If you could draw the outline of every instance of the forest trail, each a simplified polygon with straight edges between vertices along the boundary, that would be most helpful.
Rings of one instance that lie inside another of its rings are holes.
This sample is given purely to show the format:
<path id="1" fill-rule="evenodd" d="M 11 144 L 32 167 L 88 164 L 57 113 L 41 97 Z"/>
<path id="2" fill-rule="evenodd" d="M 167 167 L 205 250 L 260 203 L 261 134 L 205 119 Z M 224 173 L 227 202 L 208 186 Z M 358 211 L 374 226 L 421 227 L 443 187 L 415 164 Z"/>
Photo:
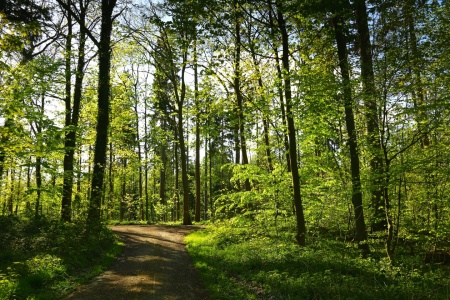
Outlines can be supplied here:
<path id="1" fill-rule="evenodd" d="M 124 225 L 122 226 L 113 226 L 112 230 L 120 236 L 125 245 L 122 256 L 112 265 L 110 269 L 93 279 L 88 283 L 79 287 L 65 299 L 81 299 L 85 300 L 102 299 L 114 300 L 151 299 L 161 300 L 192 299 L 205 300 L 210 299 L 197 273 L 187 252 L 184 242 L 184 235 L 200 227 L 192 226 L 166 226 L 144 225 Z"/>

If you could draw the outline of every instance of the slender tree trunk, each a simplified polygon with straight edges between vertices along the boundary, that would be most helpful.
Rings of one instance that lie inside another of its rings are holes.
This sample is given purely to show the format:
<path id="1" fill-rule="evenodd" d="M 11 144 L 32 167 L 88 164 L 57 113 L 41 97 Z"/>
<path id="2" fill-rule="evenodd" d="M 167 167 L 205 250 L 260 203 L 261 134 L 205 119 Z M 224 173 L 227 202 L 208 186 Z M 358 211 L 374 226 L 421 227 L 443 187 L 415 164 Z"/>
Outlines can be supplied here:
<path id="1" fill-rule="evenodd" d="M 422 135 L 421 139 L 421 143 L 422 147 L 428 147 L 430 144 L 430 140 L 428 134 L 424 125 L 422 124 L 426 124 L 428 120 L 427 114 L 425 110 L 426 107 L 425 102 L 425 94 L 423 88 L 422 76 L 419 62 L 422 57 L 417 46 L 418 45 L 417 40 L 416 31 L 414 21 L 414 0 L 407 0 L 404 6 L 405 15 L 408 29 L 409 37 L 409 44 L 412 56 L 412 70 L 414 78 L 413 77 L 414 84 L 412 90 L 413 97 L 414 101 L 414 105 L 418 108 L 419 112 L 416 118 L 418 125 L 419 130 Z"/>
<path id="2" fill-rule="evenodd" d="M 164 141 L 161 147 L 161 155 L 162 165 L 160 171 L 160 183 L 159 194 L 160 204 L 165 207 L 167 203 L 166 198 L 166 176 L 167 160 L 166 145 Z M 164 213 L 163 220 L 166 221 L 166 216 Z M 166 120 L 163 120 L 163 123 L 165 124 Z M 165 130 L 165 126 L 164 124 L 163 127 Z"/>
<path id="3" fill-rule="evenodd" d="M 178 221 L 180 217 L 180 205 L 179 186 L 179 170 L 178 147 L 178 143 L 174 142 L 174 148 L 175 168 L 175 186 L 174 184 L 176 203 L 176 220 Z M 175 131 L 175 140 L 177 140 L 177 134 Z M 178 130 L 179 129 L 175 130 L 178 131 Z"/>
<path id="4" fill-rule="evenodd" d="M 8 198 L 7 207 L 8 214 L 11 215 L 13 214 L 14 193 L 15 181 L 15 169 L 13 168 L 11 168 L 10 175 L 10 194 Z"/>
<path id="5" fill-rule="evenodd" d="M 108 175 L 109 183 L 109 191 L 108 208 L 110 211 L 109 217 L 113 219 L 114 218 L 113 214 L 114 210 L 114 181 L 113 162 L 113 145 L 110 141 L 109 146 L 109 177 Z"/>
<path id="6" fill-rule="evenodd" d="M 148 143 L 147 138 L 148 134 L 147 119 L 147 101 L 148 100 L 144 99 L 144 150 L 144 159 L 145 163 L 144 172 L 144 182 L 145 204 L 145 219 L 148 224 L 149 220 L 149 201 L 148 180 Z"/>
<path id="7" fill-rule="evenodd" d="M 70 63 L 72 26 L 71 15 L 72 14 L 68 13 L 69 30 L 67 40 L 66 51 L 67 55 L 66 68 L 66 127 L 67 129 L 65 137 L 65 153 L 63 165 L 64 167 L 64 174 L 62 194 L 62 199 L 61 220 L 63 221 L 70 222 L 72 214 L 72 196 L 74 177 L 74 160 L 76 144 L 76 137 L 81 105 L 83 78 L 84 80 L 85 54 L 85 46 L 86 36 L 85 29 L 81 25 L 80 32 L 79 49 L 77 67 L 75 79 L 73 106 L 71 108 L 71 89 L 70 84 L 71 80 Z M 86 8 L 83 4 L 83 1 L 79 1 L 80 5 L 80 22 L 85 23 Z"/>
<path id="8" fill-rule="evenodd" d="M 241 163 L 241 151 L 239 133 L 239 120 L 235 120 L 233 121 L 237 123 L 233 126 L 234 146 L 235 154 L 235 163 L 236 165 Z"/>
<path id="9" fill-rule="evenodd" d="M 394 250 L 395 248 L 393 238 L 394 240 L 394 227 L 390 210 L 390 200 L 389 193 L 390 171 L 390 161 L 387 160 L 385 167 L 385 175 L 383 189 L 383 194 L 385 201 L 385 215 L 387 227 L 387 236 L 385 242 L 385 247 L 386 253 L 389 259 L 392 263 L 394 259 Z"/>
<path id="10" fill-rule="evenodd" d="M 208 202 L 208 136 L 207 134 L 205 138 L 204 159 L 204 166 L 205 164 L 204 171 L 204 217 L 205 221 L 207 218 Z M 209 126 L 209 115 L 208 117 L 208 124 Z M 209 127 L 208 126 L 208 131 L 209 131 Z M 210 174 L 209 174 L 210 177 L 212 175 Z"/>
<path id="11" fill-rule="evenodd" d="M 273 169 L 272 157 L 270 149 L 271 149 L 270 145 L 269 136 L 269 126 L 267 118 L 268 111 L 266 110 L 265 103 L 262 109 L 263 134 L 264 140 L 265 155 L 266 155 L 268 170 L 271 172 Z M 255 50 L 252 41 L 249 40 L 250 45 L 250 49 L 254 66 L 255 66 L 256 75 L 258 80 L 258 85 L 261 93 L 265 90 L 263 83 L 261 74 L 258 62 L 257 62 Z M 261 96 L 262 98 L 265 96 Z"/>
<path id="12" fill-rule="evenodd" d="M 138 171 L 139 175 L 138 190 L 139 205 L 140 213 L 140 219 L 145 221 L 144 210 L 143 187 L 143 178 L 142 159 L 142 155 L 140 139 L 141 139 L 140 135 L 139 124 L 139 113 L 138 102 L 139 98 L 138 93 L 138 88 L 139 80 L 137 79 L 134 83 L 134 88 L 133 90 L 135 98 L 134 108 L 136 127 L 136 139 L 138 155 L 138 166 L 139 164 Z M 138 79 L 139 71 L 139 67 L 137 71 L 137 77 Z M 134 68 L 133 71 L 134 74 Z"/>
<path id="13" fill-rule="evenodd" d="M 269 11 L 269 18 L 271 33 L 273 41 L 274 47 L 273 45 L 273 50 L 275 57 L 276 66 L 277 72 L 277 87 L 280 104 L 281 115 L 282 119 L 283 137 L 287 171 L 291 172 L 290 160 L 289 149 L 289 142 L 287 132 L 285 128 L 287 125 L 285 105 L 283 90 L 282 85 L 283 87 L 283 79 L 282 70 L 280 66 L 280 60 L 276 43 L 277 42 L 275 37 L 278 36 L 275 31 L 274 19 L 272 14 L 272 10 L 273 4 L 271 0 L 268 1 Z"/>
<path id="14" fill-rule="evenodd" d="M 143 179 L 142 160 L 141 148 L 140 144 L 139 131 L 137 133 L 138 137 L 137 141 L 138 145 L 138 153 L 139 173 L 138 192 L 140 211 L 140 217 L 141 221 L 146 219 L 144 212 L 144 208 L 143 189 Z"/>
<path id="15" fill-rule="evenodd" d="M 333 23 L 335 31 L 335 35 L 338 51 L 339 62 L 343 84 L 343 91 L 345 115 L 346 127 L 347 127 L 348 141 L 350 156 L 350 164 L 352 180 L 352 203 L 354 208 L 354 212 L 356 232 L 356 239 L 365 257 L 371 251 L 366 243 L 367 235 L 363 209 L 363 200 L 361 188 L 360 171 L 360 164 L 357 141 L 357 135 L 353 110 L 353 100 L 350 82 L 350 78 L 347 46 L 343 28 L 343 19 L 339 16 L 335 16 L 333 19 Z"/>
<path id="16" fill-rule="evenodd" d="M 21 200 L 21 186 L 22 168 L 23 167 L 19 166 L 19 171 L 17 183 L 17 187 L 16 202 L 14 213 L 16 215 L 18 214 L 19 204 L 19 203 Z"/>
<path id="17" fill-rule="evenodd" d="M 41 159 L 40 157 L 36 157 L 36 164 L 35 169 L 36 175 L 35 173 L 36 185 L 36 195 L 35 214 L 35 219 L 38 219 L 39 217 L 39 212 L 41 204 L 41 191 L 42 183 L 41 164 Z"/>
<path id="18" fill-rule="evenodd" d="M 371 186 L 372 193 L 371 204 L 374 215 L 371 226 L 373 231 L 379 231 L 383 230 L 387 227 L 384 208 L 384 203 L 382 198 L 383 194 L 383 167 L 382 150 L 380 138 L 380 131 L 378 117 L 378 107 L 376 99 L 376 90 L 374 76 L 372 53 L 372 48 L 370 40 L 370 34 L 368 24 L 368 18 L 366 4 L 365 0 L 355 0 L 354 3 L 357 28 L 358 32 L 360 52 L 361 70 L 361 79 L 362 83 L 367 126 L 367 131 L 369 146 L 372 187 Z"/>
<path id="19" fill-rule="evenodd" d="M 186 150 L 184 138 L 183 122 L 183 118 L 182 105 L 178 109 L 178 122 L 177 127 L 178 125 L 179 145 L 180 153 L 181 173 L 182 177 L 183 199 L 183 225 L 192 225 L 192 223 L 189 211 L 189 190 L 187 168 L 187 163 Z"/>
<path id="20" fill-rule="evenodd" d="M 188 54 L 186 48 L 183 52 L 183 59 L 181 71 L 181 88 L 179 92 L 177 88 L 174 89 L 177 106 L 177 114 L 178 120 L 177 125 L 178 133 L 178 140 L 180 155 L 181 171 L 181 175 L 183 194 L 183 225 L 192 225 L 191 217 L 189 211 L 189 189 L 188 170 L 187 168 L 188 164 L 186 152 L 186 147 L 184 137 L 184 131 L 183 124 L 184 126 L 183 115 L 183 107 L 185 100 L 186 92 L 185 77 L 185 73 L 187 58 Z M 173 83 L 178 83 L 177 76 L 174 72 L 173 67 L 171 76 Z"/>
<path id="21" fill-rule="evenodd" d="M 296 132 L 292 110 L 292 99 L 290 78 L 289 57 L 289 43 L 285 20 L 283 15 L 281 2 L 277 1 L 276 3 L 277 9 L 277 13 L 278 25 L 281 33 L 283 50 L 282 61 L 283 65 L 284 82 L 286 105 L 286 115 L 288 128 L 289 148 L 291 171 L 293 186 L 294 203 L 296 212 L 297 230 L 296 239 L 299 245 L 306 245 L 306 228 L 303 210 L 299 173 L 298 169 L 297 154 Z"/>
<path id="22" fill-rule="evenodd" d="M 73 176 L 73 156 L 71 161 L 70 159 L 69 138 L 70 131 L 74 131 L 68 127 L 71 125 L 71 114 L 72 108 L 71 101 L 71 73 L 72 75 L 71 68 L 72 40 L 72 15 L 67 11 L 68 32 L 66 37 L 65 62 L 65 125 L 66 129 L 65 138 L 65 153 L 63 165 L 64 171 L 62 198 L 61 221 L 71 222 L 71 208 Z M 71 6 L 71 0 L 67 0 L 68 6 Z"/>
<path id="23" fill-rule="evenodd" d="M 243 103 L 243 99 L 241 89 L 241 69 L 240 65 L 241 57 L 241 39 L 239 13 L 238 11 L 239 9 L 237 1 L 234 1 L 235 17 L 235 50 L 234 65 L 235 63 L 234 72 L 234 87 L 236 98 L 239 127 L 240 146 L 242 153 L 242 165 L 248 165 L 249 161 L 248 159 L 246 142 L 245 131 L 245 120 Z M 251 189 L 250 182 L 247 178 L 245 181 L 245 190 L 250 191 Z"/>
<path id="24" fill-rule="evenodd" d="M 197 38 L 195 38 L 194 43 L 194 82 L 196 115 L 195 134 L 196 138 L 195 143 L 195 183 L 196 191 L 195 212 L 195 216 L 194 221 L 199 222 L 200 221 L 201 207 L 201 188 L 200 153 L 200 107 L 199 99 L 198 80 L 198 65 L 197 60 L 198 62 L 197 53 Z"/>
<path id="25" fill-rule="evenodd" d="M 126 207 L 126 177 L 127 159 L 122 157 L 123 165 L 122 183 L 121 192 L 120 208 L 120 213 L 119 220 L 122 222 L 124 220 Z"/>
<path id="26" fill-rule="evenodd" d="M 98 110 L 96 132 L 97 132 L 95 144 L 94 161 L 94 167 L 92 177 L 92 188 L 88 216 L 88 223 L 94 225 L 100 225 L 101 210 L 100 212 L 104 180 L 104 173 L 106 161 L 106 154 L 108 137 L 110 98 L 110 75 L 111 53 L 111 35 L 113 23 L 112 14 L 117 0 L 102 0 L 102 10 L 100 38 L 98 56 L 99 54 Z"/>
<path id="27" fill-rule="evenodd" d="M 6 118 L 5 123 L 1 131 L 0 146 L 0 180 L 2 179 L 4 168 L 4 164 L 6 156 L 6 152 L 5 146 L 8 142 L 11 131 L 14 123 L 12 119 L 10 118 Z"/>
<path id="28" fill-rule="evenodd" d="M 209 201 L 211 213 L 211 215 L 214 215 L 214 204 L 212 200 L 213 191 L 212 182 L 212 164 L 211 141 L 211 137 L 208 141 L 208 148 L 210 152 L 209 159 L 209 177 L 208 175 L 209 183 L 209 187 L 208 192 L 210 201 Z"/>

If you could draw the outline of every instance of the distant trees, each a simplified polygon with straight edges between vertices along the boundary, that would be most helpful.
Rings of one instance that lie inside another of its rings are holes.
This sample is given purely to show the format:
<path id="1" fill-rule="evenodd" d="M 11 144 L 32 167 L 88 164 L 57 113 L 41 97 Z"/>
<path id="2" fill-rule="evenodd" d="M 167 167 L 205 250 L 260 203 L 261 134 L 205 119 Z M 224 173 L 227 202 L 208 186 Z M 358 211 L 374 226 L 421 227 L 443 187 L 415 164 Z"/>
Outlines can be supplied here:
<path id="1" fill-rule="evenodd" d="M 4 213 L 23 213 L 32 210 L 35 215 L 59 216 L 65 222 L 80 218 L 96 224 L 107 219 L 155 221 L 181 219 L 185 225 L 205 219 L 235 218 L 262 224 L 278 224 L 281 218 L 295 230 L 296 241 L 302 246 L 308 242 L 308 231 L 352 235 L 366 255 L 370 250 L 366 241 L 375 235 L 383 236 L 387 255 L 394 261 L 398 236 L 413 236 L 429 244 L 438 243 L 448 234 L 447 138 L 448 116 L 447 93 L 448 45 L 444 42 L 450 8 L 447 3 L 415 1 L 375 3 L 371 1 L 233 1 L 175 1 L 151 2 L 56 0 L 42 6 L 32 1 L 9 2 L 2 13 L 0 45 L 3 50 L 1 55 L 0 150 L 1 199 Z"/>

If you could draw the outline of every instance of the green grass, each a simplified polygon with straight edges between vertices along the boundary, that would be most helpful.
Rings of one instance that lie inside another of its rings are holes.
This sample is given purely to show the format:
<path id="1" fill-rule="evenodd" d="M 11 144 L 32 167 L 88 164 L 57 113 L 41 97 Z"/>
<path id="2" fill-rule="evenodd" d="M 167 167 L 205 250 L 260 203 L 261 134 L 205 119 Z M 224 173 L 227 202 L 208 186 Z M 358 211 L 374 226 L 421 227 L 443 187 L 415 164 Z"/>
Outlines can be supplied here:
<path id="1" fill-rule="evenodd" d="M 38 220 L 25 220 L 12 217 L 0 217 L 0 262 L 0 299 L 58 299 L 73 290 L 76 286 L 100 273 L 113 263 L 115 259 L 122 249 L 122 245 L 108 228 L 102 227 L 99 231 L 88 236 L 86 234 L 86 226 L 82 223 L 64 223 L 44 219 Z"/>
<path id="2" fill-rule="evenodd" d="M 189 252 L 194 261 L 214 299 L 450 299 L 450 271 L 448 267 L 424 265 L 421 257 L 405 256 L 399 258 L 393 266 L 384 258 L 381 250 L 372 245 L 373 254 L 371 258 L 361 258 L 358 250 L 353 244 L 326 238 L 309 237 L 309 244 L 305 247 L 300 247 L 294 244 L 292 234 L 286 231 L 283 235 L 270 234 L 270 230 L 253 227 L 230 227 L 230 223 L 194 232 L 186 237 Z"/>

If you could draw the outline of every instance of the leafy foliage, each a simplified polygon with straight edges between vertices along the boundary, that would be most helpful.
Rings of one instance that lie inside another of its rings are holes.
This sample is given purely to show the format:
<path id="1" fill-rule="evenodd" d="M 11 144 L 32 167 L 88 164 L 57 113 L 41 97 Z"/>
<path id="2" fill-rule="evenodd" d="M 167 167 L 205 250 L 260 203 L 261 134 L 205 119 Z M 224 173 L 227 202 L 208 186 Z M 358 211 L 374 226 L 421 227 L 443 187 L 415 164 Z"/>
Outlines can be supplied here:
<path id="1" fill-rule="evenodd" d="M 293 229 L 290 234 L 277 234 L 274 227 L 263 228 L 244 224 L 236 218 L 229 221 L 218 223 L 205 230 L 201 230 L 191 234 L 186 239 L 189 251 L 208 288 L 215 299 L 411 299 L 415 298 L 426 299 L 447 298 L 449 269 L 445 267 L 424 265 L 420 257 L 403 256 L 399 264 L 392 266 L 388 260 L 375 258 L 383 251 L 379 244 L 372 244 L 373 256 L 367 259 L 361 258 L 355 244 L 343 243 L 331 237 L 308 238 L 311 242 L 306 247 L 300 248 L 292 242 Z"/>
<path id="2" fill-rule="evenodd" d="M 100 272 L 111 263 L 120 250 L 119 244 L 109 229 L 103 228 L 93 235 L 86 239 L 86 226 L 82 223 L 62 223 L 45 219 L 20 220 L 13 216 L 8 217 L 0 217 L 1 230 L 0 235 L 2 242 L 0 250 L 0 291 L 1 299 L 21 299 L 34 298 L 56 299 L 72 290 L 76 282 L 80 282 Z"/>

